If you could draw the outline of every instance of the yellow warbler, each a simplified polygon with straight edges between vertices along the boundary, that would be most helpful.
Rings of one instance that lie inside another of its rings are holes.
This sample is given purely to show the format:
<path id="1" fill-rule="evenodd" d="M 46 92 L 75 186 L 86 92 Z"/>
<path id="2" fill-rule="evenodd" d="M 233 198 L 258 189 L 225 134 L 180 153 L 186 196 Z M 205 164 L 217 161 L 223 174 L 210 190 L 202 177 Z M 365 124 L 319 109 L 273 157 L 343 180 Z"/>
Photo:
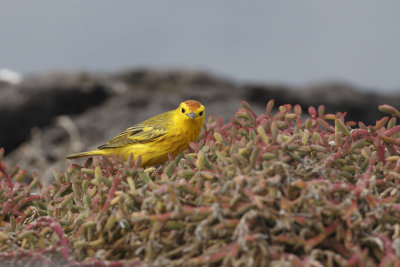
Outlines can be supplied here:
<path id="1" fill-rule="evenodd" d="M 73 159 L 81 157 L 97 155 L 109 155 L 114 154 L 118 156 L 123 155 L 126 160 L 132 153 L 136 159 L 141 156 L 143 166 L 155 165 L 167 161 L 169 153 L 175 156 L 187 148 L 190 142 L 195 141 L 199 135 L 204 122 L 205 114 L 204 107 L 200 102 L 193 100 L 188 100 L 181 103 L 177 109 L 157 115 L 127 129 L 110 140 L 106 144 L 99 146 L 97 150 L 68 155 L 67 159 Z"/>

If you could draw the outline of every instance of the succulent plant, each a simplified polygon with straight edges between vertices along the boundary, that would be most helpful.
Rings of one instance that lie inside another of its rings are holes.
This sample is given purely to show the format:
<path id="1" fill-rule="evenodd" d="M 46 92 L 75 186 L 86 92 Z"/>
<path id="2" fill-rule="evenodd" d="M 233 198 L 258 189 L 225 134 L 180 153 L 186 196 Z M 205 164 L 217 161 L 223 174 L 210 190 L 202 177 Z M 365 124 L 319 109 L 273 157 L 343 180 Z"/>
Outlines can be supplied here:
<path id="1" fill-rule="evenodd" d="M 83 165 L 71 164 L 64 174 L 54 173 L 56 181 L 47 187 L 42 187 L 38 174 L 30 184 L 23 184 L 25 171 L 17 168 L 8 171 L 2 160 L 3 150 L 0 150 L 0 262 L 11 264 L 54 265 L 60 264 L 79 265 L 108 265 L 119 266 L 124 264 L 181 265 L 221 264 L 228 265 L 275 265 L 287 263 L 293 266 L 341 266 L 374 265 L 391 266 L 400 263 L 400 201 L 399 192 L 400 170 L 400 126 L 395 123 L 400 114 L 394 107 L 383 105 L 378 108 L 393 117 L 384 117 L 371 126 L 345 120 L 346 113 L 325 114 L 323 106 L 308 108 L 308 114 L 303 114 L 300 106 L 283 105 L 273 114 L 273 100 L 267 103 L 265 113 L 257 116 L 247 102 L 243 102 L 235 117 L 226 124 L 211 114 L 197 143 L 191 143 L 189 149 L 162 165 L 143 169 L 137 159 L 122 160 L 115 157 L 90 157 Z"/>

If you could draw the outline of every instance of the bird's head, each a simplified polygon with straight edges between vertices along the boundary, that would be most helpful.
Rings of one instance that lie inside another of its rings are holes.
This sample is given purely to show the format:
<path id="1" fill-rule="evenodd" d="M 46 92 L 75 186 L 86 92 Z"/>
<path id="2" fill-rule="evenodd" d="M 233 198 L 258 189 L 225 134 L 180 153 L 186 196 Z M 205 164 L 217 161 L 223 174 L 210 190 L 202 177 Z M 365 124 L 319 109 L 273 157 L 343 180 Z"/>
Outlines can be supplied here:
<path id="1" fill-rule="evenodd" d="M 194 100 L 188 100 L 181 103 L 177 110 L 181 117 L 185 119 L 186 120 L 192 120 L 200 122 L 204 122 L 205 113 L 205 109 L 203 105 L 199 102 Z"/>

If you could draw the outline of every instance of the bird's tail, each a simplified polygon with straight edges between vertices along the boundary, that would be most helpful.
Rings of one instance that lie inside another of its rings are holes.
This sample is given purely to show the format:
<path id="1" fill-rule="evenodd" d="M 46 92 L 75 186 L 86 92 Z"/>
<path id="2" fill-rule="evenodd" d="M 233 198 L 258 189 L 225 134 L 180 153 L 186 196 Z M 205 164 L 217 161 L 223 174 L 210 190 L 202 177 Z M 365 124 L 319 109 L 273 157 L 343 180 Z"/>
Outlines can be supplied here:
<path id="1" fill-rule="evenodd" d="M 95 151 L 84 152 L 73 154 L 68 155 L 66 158 L 67 159 L 74 159 L 82 157 L 98 155 L 103 155 L 104 153 L 102 151 L 98 150 L 93 150 Z"/>

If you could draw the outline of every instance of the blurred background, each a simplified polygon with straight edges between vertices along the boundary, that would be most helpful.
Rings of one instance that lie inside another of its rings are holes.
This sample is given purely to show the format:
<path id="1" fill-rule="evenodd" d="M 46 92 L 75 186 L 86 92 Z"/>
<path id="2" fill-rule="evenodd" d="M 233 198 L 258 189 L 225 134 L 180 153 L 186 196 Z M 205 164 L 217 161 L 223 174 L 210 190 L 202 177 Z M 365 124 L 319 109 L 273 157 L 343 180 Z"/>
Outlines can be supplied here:
<path id="1" fill-rule="evenodd" d="M 233 115 L 242 99 L 249 101 L 258 113 L 262 112 L 267 100 L 274 98 L 277 104 L 300 104 L 305 108 L 310 105 L 326 104 L 328 112 L 347 111 L 349 119 L 372 123 L 381 116 L 376 106 L 385 103 L 398 106 L 400 84 L 400 28 L 400 1 L 352 0 L 341 0 L 326 2 L 318 0 L 254 1 L 186 1 L 182 0 L 148 1 L 128 1 L 72 0 L 60 2 L 49 0 L 25 1 L 0 1 L 0 114 L 0 146 L 5 147 L 9 162 L 45 172 L 57 167 L 62 169 L 67 165 L 63 159 L 67 153 L 95 148 L 123 129 L 148 117 L 173 108 L 186 98 L 194 98 L 204 102 L 207 112 L 222 116 L 226 122 Z"/>
<path id="2" fill-rule="evenodd" d="M 365 89 L 391 91 L 399 89 L 400 79 L 398 72 L 400 68 L 400 30 L 399 1 L 353 0 L 321 1 L 317 0 L 257 1 L 214 1 L 210 0 L 196 1 L 175 0 L 159 1 L 104 1 L 94 0 L 80 1 L 76 0 L 57 2 L 50 0 L 40 0 L 32 2 L 2 1 L 0 11 L 0 65 L 26 74 L 46 70 L 83 69 L 93 71 L 114 71 L 137 66 L 192 68 L 206 70 L 225 75 L 239 81 L 263 81 L 302 85 L 317 81 L 336 80 L 351 82 Z"/>

